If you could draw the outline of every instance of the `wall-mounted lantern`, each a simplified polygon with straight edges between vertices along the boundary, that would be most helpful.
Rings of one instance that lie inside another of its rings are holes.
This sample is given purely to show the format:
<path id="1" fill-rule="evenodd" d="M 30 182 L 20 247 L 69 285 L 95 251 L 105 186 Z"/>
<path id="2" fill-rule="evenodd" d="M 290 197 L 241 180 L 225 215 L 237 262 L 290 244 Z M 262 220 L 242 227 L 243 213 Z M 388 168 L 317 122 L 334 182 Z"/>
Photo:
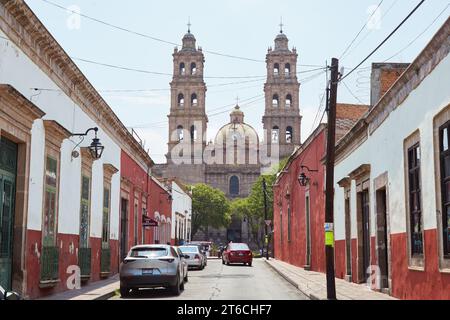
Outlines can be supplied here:
<path id="1" fill-rule="evenodd" d="M 301 166 L 302 171 L 299 176 L 298 179 L 298 183 L 299 181 L 300 186 L 305 187 L 309 184 L 310 178 L 308 177 L 307 176 L 304 171 L 305 171 L 305 169 L 309 172 L 320 172 L 317 170 L 312 170 L 310 169 L 306 166 Z"/>
<path id="2" fill-rule="evenodd" d="M 72 159 L 75 158 L 79 157 L 79 153 L 75 150 L 84 140 L 84 139 L 88 134 L 91 130 L 95 132 L 95 136 L 92 141 L 92 142 L 88 148 L 90 154 L 94 160 L 96 160 L 100 159 L 102 155 L 104 150 L 104 146 L 101 143 L 99 138 L 98 140 L 97 134 L 99 129 L 96 127 L 88 129 L 85 133 L 74 134 L 71 136 L 77 136 L 81 137 L 81 141 L 75 146 L 72 152 Z"/>

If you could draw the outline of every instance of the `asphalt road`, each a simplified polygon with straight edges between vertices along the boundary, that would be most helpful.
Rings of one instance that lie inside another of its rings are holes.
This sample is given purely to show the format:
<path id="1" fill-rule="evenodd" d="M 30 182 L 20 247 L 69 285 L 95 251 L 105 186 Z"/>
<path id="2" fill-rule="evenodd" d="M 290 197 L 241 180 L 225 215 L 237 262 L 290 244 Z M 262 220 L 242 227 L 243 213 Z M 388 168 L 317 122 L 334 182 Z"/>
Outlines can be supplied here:
<path id="1" fill-rule="evenodd" d="M 185 289 L 180 296 L 173 296 L 168 290 L 162 289 L 145 289 L 134 293 L 126 299 L 135 300 L 159 300 L 167 300 L 171 299 L 176 300 L 305 300 L 308 298 L 290 284 L 274 271 L 261 259 L 254 259 L 252 267 L 237 265 L 223 266 L 220 259 L 208 260 L 208 264 L 205 269 L 200 271 L 194 270 L 189 270 L 189 280 L 185 285 Z M 125 300 L 117 295 L 111 298 L 113 300 Z"/>

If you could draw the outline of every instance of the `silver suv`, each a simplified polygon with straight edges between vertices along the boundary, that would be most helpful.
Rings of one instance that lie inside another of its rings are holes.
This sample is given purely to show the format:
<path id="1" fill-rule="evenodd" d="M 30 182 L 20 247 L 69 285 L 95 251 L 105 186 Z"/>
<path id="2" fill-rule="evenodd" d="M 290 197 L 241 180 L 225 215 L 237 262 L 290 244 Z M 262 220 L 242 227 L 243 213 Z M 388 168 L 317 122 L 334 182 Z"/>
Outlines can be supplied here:
<path id="1" fill-rule="evenodd" d="M 184 283 L 188 281 L 188 273 L 186 260 L 187 256 L 180 255 L 178 250 L 170 245 L 141 245 L 132 247 L 129 253 L 120 266 L 120 292 L 122 297 L 128 296 L 131 290 L 137 290 L 141 288 L 153 288 L 162 287 L 169 288 L 175 295 L 179 295 L 184 288 Z"/>

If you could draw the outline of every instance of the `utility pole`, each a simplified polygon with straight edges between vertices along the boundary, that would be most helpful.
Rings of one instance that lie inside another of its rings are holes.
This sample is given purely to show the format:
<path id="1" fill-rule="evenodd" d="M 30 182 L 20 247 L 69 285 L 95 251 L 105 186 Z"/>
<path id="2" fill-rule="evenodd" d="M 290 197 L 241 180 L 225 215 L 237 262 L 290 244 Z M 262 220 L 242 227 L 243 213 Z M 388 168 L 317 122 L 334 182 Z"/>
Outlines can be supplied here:
<path id="1" fill-rule="evenodd" d="M 336 300 L 335 276 L 334 257 L 334 175 L 335 153 L 335 135 L 337 94 L 337 90 L 339 78 L 339 60 L 333 57 L 331 68 L 331 82 L 327 91 L 327 110 L 328 114 L 327 137 L 326 171 L 326 195 L 325 218 L 326 274 L 327 282 L 327 296 L 328 300 Z"/>
<path id="2" fill-rule="evenodd" d="M 266 259 L 269 260 L 269 250 L 268 231 L 268 227 L 267 222 L 268 218 L 267 201 L 266 188 L 267 190 L 266 181 L 264 177 L 263 176 L 263 181 L 262 181 L 264 201 L 264 207 L 265 233 L 264 242 L 266 249 Z"/>

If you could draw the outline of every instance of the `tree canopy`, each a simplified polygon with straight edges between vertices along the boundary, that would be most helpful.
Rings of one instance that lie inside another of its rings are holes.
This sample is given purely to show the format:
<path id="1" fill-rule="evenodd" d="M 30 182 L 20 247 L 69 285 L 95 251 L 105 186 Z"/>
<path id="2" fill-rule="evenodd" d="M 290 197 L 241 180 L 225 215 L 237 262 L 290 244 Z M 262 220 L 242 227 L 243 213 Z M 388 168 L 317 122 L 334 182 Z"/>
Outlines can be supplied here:
<path id="1" fill-rule="evenodd" d="M 224 193 L 220 190 L 211 187 L 205 184 L 199 184 L 192 187 L 192 237 L 200 230 L 207 231 L 208 227 L 218 228 L 223 227 L 228 227 L 231 221 L 230 210 L 230 204 Z"/>

